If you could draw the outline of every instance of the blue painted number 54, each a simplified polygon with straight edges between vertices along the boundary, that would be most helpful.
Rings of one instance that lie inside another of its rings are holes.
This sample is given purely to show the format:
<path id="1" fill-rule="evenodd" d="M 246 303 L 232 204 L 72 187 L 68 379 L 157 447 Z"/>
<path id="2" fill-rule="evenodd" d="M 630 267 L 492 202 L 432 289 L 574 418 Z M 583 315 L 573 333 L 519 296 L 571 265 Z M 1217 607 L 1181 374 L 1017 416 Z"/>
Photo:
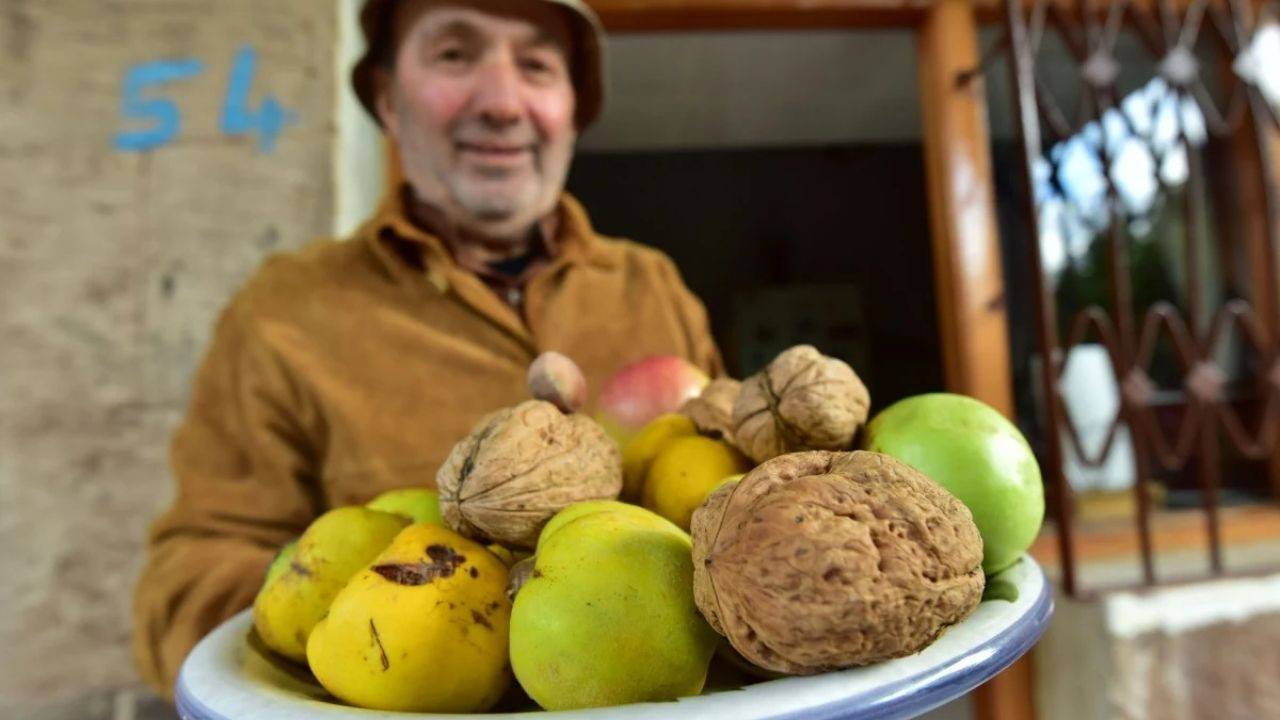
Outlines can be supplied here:
<path id="1" fill-rule="evenodd" d="M 139 152 L 156 149 L 172 142 L 181 134 L 182 114 L 176 102 L 161 94 L 165 85 L 195 77 L 204 71 L 203 63 L 195 59 L 153 61 L 132 66 L 126 72 L 122 88 L 121 119 L 134 127 L 119 132 L 112 138 L 115 149 L 128 152 Z M 258 148 L 261 152 L 272 153 L 281 132 L 289 125 L 298 122 L 299 115 L 282 107 L 273 96 L 268 95 L 256 110 L 250 106 L 250 96 L 257 59 L 256 50 L 251 47 L 243 47 L 235 54 L 219 123 L 221 130 L 228 135 L 259 134 Z"/>

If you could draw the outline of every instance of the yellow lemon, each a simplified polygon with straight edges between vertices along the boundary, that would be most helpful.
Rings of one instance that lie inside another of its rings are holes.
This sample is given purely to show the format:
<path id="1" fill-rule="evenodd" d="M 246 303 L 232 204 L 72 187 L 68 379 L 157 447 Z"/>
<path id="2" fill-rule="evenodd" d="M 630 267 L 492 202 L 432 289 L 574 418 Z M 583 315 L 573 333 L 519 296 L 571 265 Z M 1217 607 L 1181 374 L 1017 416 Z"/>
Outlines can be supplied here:
<path id="1" fill-rule="evenodd" d="M 694 436 L 698 434 L 697 429 L 692 420 L 686 416 L 678 413 L 668 413 L 659 416 L 644 426 L 639 433 L 622 448 L 622 459 L 624 483 L 621 498 L 625 501 L 635 501 L 641 498 L 646 476 L 653 461 L 670 441 L 676 438 Z"/>
<path id="2" fill-rule="evenodd" d="M 642 504 L 687 531 L 693 511 L 701 504 L 708 494 L 722 483 L 728 476 L 747 472 L 750 468 L 750 461 L 733 447 L 721 440 L 696 435 L 691 437 L 679 437 L 669 441 L 651 464 L 644 484 Z"/>

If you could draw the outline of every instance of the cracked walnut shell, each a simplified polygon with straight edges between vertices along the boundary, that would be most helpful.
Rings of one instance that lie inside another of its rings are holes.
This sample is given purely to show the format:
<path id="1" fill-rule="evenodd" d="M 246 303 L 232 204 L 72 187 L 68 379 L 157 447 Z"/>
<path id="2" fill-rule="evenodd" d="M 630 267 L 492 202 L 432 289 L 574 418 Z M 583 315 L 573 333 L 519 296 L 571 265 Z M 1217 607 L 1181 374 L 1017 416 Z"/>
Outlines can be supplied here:
<path id="1" fill-rule="evenodd" d="M 692 522 L 695 601 L 707 620 L 749 661 L 765 669 L 788 674 L 810 674 L 873 663 L 914 653 L 932 643 L 947 627 L 963 619 L 979 604 L 984 586 L 982 541 L 968 508 L 947 491 L 905 463 L 879 453 L 811 451 L 780 456 L 756 468 L 737 483 L 720 488 L 695 512 Z"/>
<path id="2" fill-rule="evenodd" d="M 728 378 L 720 378 L 712 381 L 703 389 L 699 396 L 689 399 L 677 411 L 690 418 L 700 433 L 712 437 L 717 437 L 733 444 L 733 406 L 741 390 L 741 382 Z"/>
<path id="3" fill-rule="evenodd" d="M 745 381 L 733 409 L 734 442 L 758 464 L 785 453 L 807 450 L 844 450 L 850 448 L 857 430 L 866 421 L 870 402 L 868 390 L 853 369 L 841 360 L 823 355 L 812 346 L 800 345 L 784 351 L 762 370 Z"/>
<path id="4" fill-rule="evenodd" d="M 500 410 L 481 420 L 467 437 L 455 445 L 436 475 L 442 516 L 446 523 L 464 536 L 528 548 L 534 547 L 541 528 L 556 512 L 578 501 L 616 498 L 622 487 L 620 450 L 600 426 L 589 418 L 578 414 L 565 414 L 544 400 L 529 400 L 511 408 Z"/>

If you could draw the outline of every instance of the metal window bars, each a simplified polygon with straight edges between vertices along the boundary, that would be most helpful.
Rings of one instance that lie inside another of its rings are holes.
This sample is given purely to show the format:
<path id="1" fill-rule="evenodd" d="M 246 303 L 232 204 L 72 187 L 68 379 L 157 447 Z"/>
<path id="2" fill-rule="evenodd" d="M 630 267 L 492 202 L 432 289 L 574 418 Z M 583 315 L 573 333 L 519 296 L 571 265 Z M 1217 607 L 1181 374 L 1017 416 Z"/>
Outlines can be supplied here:
<path id="1" fill-rule="evenodd" d="M 1147 483 L 1155 472 L 1189 472 L 1195 476 L 1207 531 L 1210 575 L 1224 575 L 1219 503 L 1222 452 L 1268 463 L 1270 494 L 1280 498 L 1280 272 L 1280 212 L 1272 150 L 1279 98 L 1266 99 L 1260 85 L 1280 68 L 1262 65 L 1259 48 L 1267 18 L 1280 16 L 1275 0 L 1263 7 L 1245 0 L 1079 2 L 1005 0 L 1005 29 L 982 62 L 1004 53 L 1010 70 L 1028 228 L 1043 427 L 1045 474 L 1058 530 L 1064 590 L 1075 597 L 1091 592 L 1080 585 L 1073 545 L 1074 492 L 1063 470 L 1068 451 L 1086 467 L 1099 468 L 1127 429 L 1131 438 L 1136 532 L 1141 552 L 1142 585 L 1160 584 L 1153 558 L 1153 505 Z M 1062 379 L 1071 351 L 1092 338 L 1106 350 L 1119 404 L 1098 451 L 1087 450 L 1062 394 Z M 1166 298 L 1142 307 L 1134 301 L 1134 234 L 1150 233 L 1153 214 L 1176 208 L 1182 232 L 1157 228 L 1161 243 L 1181 241 L 1175 254 L 1184 272 L 1175 285 L 1182 303 Z M 1060 318 L 1054 270 L 1096 244 L 1106 294 Z M 1051 33 L 1066 47 L 1078 76 L 1080 96 L 1074 116 L 1064 111 L 1037 61 Z M 1147 83 L 1122 94 L 1118 82 L 1126 68 L 1116 53 L 1121 33 L 1135 34 L 1157 69 Z M 1239 148 L 1243 142 L 1252 156 L 1251 168 L 1206 169 L 1203 152 L 1210 143 Z M 1162 391 L 1153 366 L 1159 354 L 1181 388 Z M 1210 178 L 1229 178 L 1239 192 L 1211 195 Z M 1220 298 L 1205 289 L 1212 276 L 1226 276 Z M 1170 416 L 1163 408 L 1170 393 L 1181 398 L 1181 411 Z M 1234 343 L 1241 360 L 1227 360 L 1223 348 Z M 1247 270 L 1236 272 L 1238 256 L 1251 254 Z"/>

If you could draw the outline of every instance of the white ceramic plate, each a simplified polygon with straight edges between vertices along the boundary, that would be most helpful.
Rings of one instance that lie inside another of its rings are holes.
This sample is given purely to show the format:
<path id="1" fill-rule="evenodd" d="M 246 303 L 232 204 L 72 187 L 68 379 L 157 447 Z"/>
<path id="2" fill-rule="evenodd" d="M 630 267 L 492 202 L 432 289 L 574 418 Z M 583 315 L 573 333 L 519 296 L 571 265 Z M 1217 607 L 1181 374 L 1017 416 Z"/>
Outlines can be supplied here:
<path id="1" fill-rule="evenodd" d="M 569 712 L 488 714 L 487 718 L 599 718 L 603 720 L 675 719 L 736 720 L 827 720 L 832 719 L 883 720 L 914 717 L 964 694 L 989 679 L 1030 649 L 1044 631 L 1053 608 L 1052 594 L 1040 567 L 1026 556 L 992 582 L 1005 582 L 1017 589 L 1017 600 L 986 600 L 967 619 L 949 629 L 936 642 L 915 655 L 860 668 L 805 677 L 792 677 L 686 698 L 670 703 L 647 703 Z M 250 611 L 243 611 L 216 629 L 193 650 L 181 670 L 176 691 L 178 713 L 187 720 L 403 720 L 410 717 L 461 720 L 476 715 L 416 715 L 363 710 L 338 704 L 302 671 L 294 673 L 263 656 L 248 640 L 252 624 Z"/>

